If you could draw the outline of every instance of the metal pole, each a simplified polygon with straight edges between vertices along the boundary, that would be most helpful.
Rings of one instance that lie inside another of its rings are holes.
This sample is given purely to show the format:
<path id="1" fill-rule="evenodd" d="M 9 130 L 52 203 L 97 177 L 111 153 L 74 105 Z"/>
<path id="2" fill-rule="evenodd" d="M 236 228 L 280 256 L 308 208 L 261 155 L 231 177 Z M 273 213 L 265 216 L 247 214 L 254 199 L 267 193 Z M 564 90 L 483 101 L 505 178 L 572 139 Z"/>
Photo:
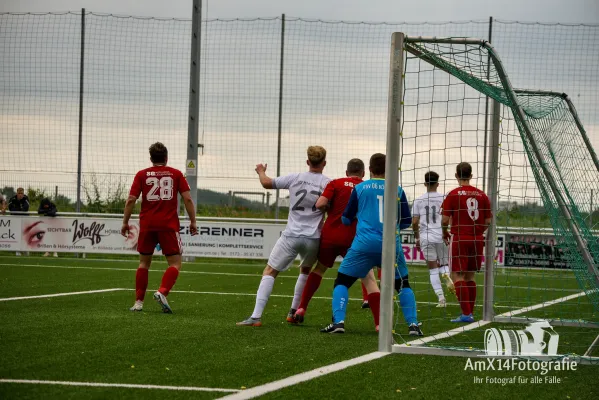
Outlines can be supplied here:
<path id="1" fill-rule="evenodd" d="M 487 168 L 487 157 L 488 135 L 489 106 L 489 97 L 486 95 L 485 106 L 484 139 L 483 156 L 483 175 L 482 177 L 483 191 L 486 192 Z M 489 17 L 489 23 L 488 40 L 491 44 L 492 35 L 492 31 L 493 17 Z M 490 79 L 490 68 L 491 58 L 488 53 L 487 60 L 487 81 L 491 80 Z"/>
<path id="2" fill-rule="evenodd" d="M 54 195 L 55 202 L 57 200 L 58 196 L 58 187 L 56 184 L 55 189 L 55 197 Z"/>
<path id="3" fill-rule="evenodd" d="M 80 69 L 80 79 L 79 102 L 79 120 L 78 143 L 77 179 L 76 202 L 76 211 L 81 212 L 81 196 L 82 174 L 82 147 L 83 125 L 83 106 L 84 84 L 84 60 L 85 38 L 85 8 L 82 8 L 81 17 L 81 32 Z"/>
<path id="4" fill-rule="evenodd" d="M 280 176 L 281 145 L 282 131 L 282 115 L 283 93 L 283 84 L 284 62 L 284 49 L 285 27 L 285 14 L 282 14 L 281 37 L 280 62 L 279 97 L 278 122 L 277 154 L 277 158 L 276 177 Z M 275 201 L 276 205 L 275 210 L 275 219 L 279 219 L 279 206 L 280 190 L 276 188 L 276 196 Z"/>
<path id="5" fill-rule="evenodd" d="M 191 195 L 194 204 L 197 209 L 197 180 L 199 113 L 200 68 L 201 46 L 201 32 L 202 0 L 193 0 L 192 21 L 191 54 L 190 77 L 189 110 L 187 150 L 186 175 L 190 187 Z"/>
<path id="6" fill-rule="evenodd" d="M 382 264 L 380 319 L 379 342 L 378 351 L 391 352 L 393 341 L 392 331 L 393 327 L 393 307 L 394 275 L 396 260 L 396 242 L 398 189 L 399 183 L 400 129 L 403 107 L 402 101 L 403 89 L 403 57 L 404 33 L 392 33 L 390 64 L 388 112 L 386 155 L 386 166 L 383 217 L 384 215 L 383 233 Z"/>
<path id="7" fill-rule="evenodd" d="M 534 138 L 526 121 L 524 112 L 517 100 L 515 92 L 499 58 L 490 44 L 485 43 L 483 44 L 492 55 L 493 62 L 497 71 L 509 101 L 512 105 L 513 113 L 522 128 L 524 136 L 528 139 L 532 152 L 536 158 L 538 163 L 557 202 L 565 221 L 572 233 L 577 245 L 579 251 L 587 267 L 588 272 L 594 279 L 594 283 L 599 285 L 599 271 L 591 254 L 580 232 L 579 228 L 573 220 L 572 216 L 553 176 L 544 162 L 541 156 L 541 152 Z"/>
<path id="8" fill-rule="evenodd" d="M 493 219 L 487 233 L 485 247 L 485 264 L 484 287 L 483 316 L 483 321 L 492 321 L 494 316 L 494 311 L 493 307 L 494 299 L 494 277 L 496 236 L 496 223 L 498 192 L 499 151 L 500 127 L 500 120 L 501 104 L 495 100 L 492 101 L 492 131 L 490 147 L 489 162 L 490 163 L 487 187 Z"/>

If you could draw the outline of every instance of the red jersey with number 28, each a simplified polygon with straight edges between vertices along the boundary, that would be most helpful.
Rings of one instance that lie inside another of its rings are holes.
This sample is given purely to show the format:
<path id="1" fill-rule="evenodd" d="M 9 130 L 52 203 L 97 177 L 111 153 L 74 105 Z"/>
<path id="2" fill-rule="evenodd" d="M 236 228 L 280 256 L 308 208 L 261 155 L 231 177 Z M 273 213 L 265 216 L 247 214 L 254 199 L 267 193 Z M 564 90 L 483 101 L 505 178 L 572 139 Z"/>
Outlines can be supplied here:
<path id="1" fill-rule="evenodd" d="M 472 186 L 461 186 L 449 192 L 442 205 L 442 215 L 452 217 L 451 234 L 460 237 L 481 237 L 486 230 L 485 220 L 492 217 L 490 202 L 486 194 L 482 191 Z"/>
<path id="2" fill-rule="evenodd" d="M 129 194 L 138 198 L 141 193 L 142 199 L 140 218 L 140 230 L 147 231 L 174 231 L 178 232 L 180 227 L 178 213 L 178 205 L 177 194 L 191 190 L 184 176 L 179 170 L 166 166 L 154 166 L 138 172 L 135 177 Z"/>
<path id="3" fill-rule="evenodd" d="M 355 177 L 347 177 L 333 180 L 328 183 L 322 195 L 328 199 L 330 208 L 327 212 L 327 218 L 323 227 L 321 235 L 321 242 L 350 247 L 354 238 L 357 220 L 349 226 L 343 225 L 341 218 L 344 211 L 348 203 L 352 192 L 355 186 L 362 182 L 362 179 Z"/>

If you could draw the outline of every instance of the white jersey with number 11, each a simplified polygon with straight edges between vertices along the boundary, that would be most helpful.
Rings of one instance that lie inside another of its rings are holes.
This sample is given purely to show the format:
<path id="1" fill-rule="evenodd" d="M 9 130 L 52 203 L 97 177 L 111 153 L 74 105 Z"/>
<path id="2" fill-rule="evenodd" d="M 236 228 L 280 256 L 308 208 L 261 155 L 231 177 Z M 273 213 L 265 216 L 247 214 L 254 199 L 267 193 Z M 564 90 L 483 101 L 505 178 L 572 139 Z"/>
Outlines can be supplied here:
<path id="1" fill-rule="evenodd" d="M 419 222 L 420 240 L 424 243 L 443 243 L 441 224 L 441 207 L 445 197 L 444 194 L 436 192 L 428 192 L 425 193 L 414 201 L 413 212 L 413 216 L 419 216 Z"/>

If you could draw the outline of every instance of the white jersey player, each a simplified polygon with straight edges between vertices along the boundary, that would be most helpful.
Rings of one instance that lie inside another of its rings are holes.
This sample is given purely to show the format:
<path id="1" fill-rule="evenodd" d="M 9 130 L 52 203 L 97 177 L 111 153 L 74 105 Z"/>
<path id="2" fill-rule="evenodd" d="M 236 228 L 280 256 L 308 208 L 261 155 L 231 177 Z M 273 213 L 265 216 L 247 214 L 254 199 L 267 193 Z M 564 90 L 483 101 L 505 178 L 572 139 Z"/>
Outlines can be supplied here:
<path id="1" fill-rule="evenodd" d="M 427 187 L 427 192 L 414 201 L 413 209 L 412 226 L 416 241 L 416 247 L 421 249 L 429 268 L 430 277 L 430 281 L 434 291 L 438 298 L 439 302 L 438 307 L 446 307 L 446 301 L 442 287 L 440 277 L 444 279 L 449 290 L 453 292 L 455 291 L 453 284 L 449 275 L 449 254 L 447 245 L 443 242 L 441 222 L 441 208 L 445 196 L 437 191 L 439 184 L 439 175 L 432 171 L 425 173 L 425 187 Z"/>
<path id="2" fill-rule="evenodd" d="M 315 206 L 317 201 L 330 179 L 321 174 L 326 164 L 326 150 L 320 146 L 310 146 L 307 151 L 309 171 L 285 176 L 272 179 L 265 175 L 267 165 L 257 164 L 256 169 L 263 187 L 267 189 L 288 189 L 290 194 L 290 207 L 287 225 L 281 236 L 277 241 L 271 253 L 257 292 L 255 307 L 251 316 L 245 320 L 237 323 L 238 326 L 262 326 L 261 317 L 272 291 L 275 279 L 279 273 L 287 270 L 299 254 L 300 258 L 300 272 L 296 285 L 290 311 L 287 316 L 287 322 L 296 323 L 293 317 L 300 302 L 302 293 L 312 266 L 317 261 L 319 246 L 319 240 L 323 221 L 324 213 Z"/>

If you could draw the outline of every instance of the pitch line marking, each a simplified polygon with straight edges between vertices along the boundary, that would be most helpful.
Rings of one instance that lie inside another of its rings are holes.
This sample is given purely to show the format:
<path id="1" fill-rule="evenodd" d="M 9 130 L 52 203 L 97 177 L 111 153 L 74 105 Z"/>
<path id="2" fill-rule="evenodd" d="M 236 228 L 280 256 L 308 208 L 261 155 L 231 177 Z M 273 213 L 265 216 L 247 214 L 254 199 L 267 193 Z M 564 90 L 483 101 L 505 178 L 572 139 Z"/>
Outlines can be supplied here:
<path id="1" fill-rule="evenodd" d="M 349 367 L 381 358 L 392 353 L 380 352 L 377 351 L 361 356 L 329 365 L 321 367 L 276 381 L 244 390 L 221 398 L 231 400 L 243 400 L 250 399 L 300 383 L 307 381 L 339 371 L 343 370 Z"/>
<path id="2" fill-rule="evenodd" d="M 4 266 L 11 267 L 30 267 L 45 268 L 68 269 L 100 270 L 121 271 L 137 271 L 133 268 L 98 267 L 71 266 L 63 265 L 52 265 L 30 264 L 0 264 L 0 267 Z M 179 273 L 186 274 L 215 275 L 220 276 L 229 276 L 252 277 L 257 278 L 262 276 L 258 274 L 237 273 L 229 272 L 195 271 L 183 270 Z M 496 288 L 524 289 L 537 291 L 558 290 L 565 292 L 578 292 L 580 289 L 560 288 L 538 288 L 526 286 L 514 286 L 496 285 Z M 278 278 L 287 279 L 297 279 L 297 276 L 293 275 L 279 275 Z M 421 284 L 428 284 L 429 282 L 421 281 L 412 281 L 410 282 Z M 336 278 L 330 277 L 323 277 L 323 280 L 333 280 Z M 162 270 L 150 269 L 150 272 L 163 272 Z"/>
<path id="3" fill-rule="evenodd" d="M 256 293 L 248 293 L 226 292 L 219 292 L 199 291 L 177 290 L 172 290 L 171 293 L 203 294 L 208 295 L 220 295 L 243 296 L 256 296 Z M 293 298 L 293 295 L 271 294 L 270 297 L 289 298 Z M 332 297 L 317 296 L 313 296 L 312 299 L 325 300 L 332 300 Z M 437 302 L 432 302 L 418 301 L 417 304 L 424 304 L 437 305 Z M 347 300 L 354 301 L 363 301 L 363 298 L 350 298 Z M 446 303 L 449 305 L 455 306 L 459 306 L 459 303 Z M 120 290 L 133 291 L 136 289 L 131 288 L 122 289 Z M 496 306 L 494 307 L 509 308 L 513 307 L 507 306 Z M 152 289 L 147 291 L 153 291 Z"/>
<path id="4" fill-rule="evenodd" d="M 139 384 L 102 383 L 98 382 L 82 382 L 60 381 L 38 380 L 12 379 L 0 379 L 0 383 L 34 384 L 51 385 L 74 386 L 121 388 L 150 389 L 168 390 L 175 391 L 193 391 L 216 392 L 220 392 L 235 393 L 241 391 L 236 389 L 215 388 L 203 387 L 177 386 L 145 385 Z"/>
<path id="5" fill-rule="evenodd" d="M 540 267 L 536 268 L 526 267 L 500 267 L 499 271 L 504 270 L 507 275 L 535 276 L 536 277 L 546 277 L 550 274 L 559 274 L 563 275 L 566 271 Z M 209 262 L 193 261 L 183 261 L 184 264 L 203 266 L 234 266 L 247 268 L 262 267 L 266 264 L 266 260 L 258 260 L 263 262 L 259 264 L 257 263 L 252 264 L 236 263 Z M 69 257 L 61 257 L 62 260 L 76 261 L 95 262 L 105 263 L 110 262 L 135 262 L 138 260 L 132 259 L 85 259 Z M 408 267 L 414 269 L 410 271 L 415 274 L 429 275 L 428 270 L 424 264 L 412 264 L 408 263 Z M 39 257 L 31 256 L 21 256 L 22 259 L 39 259 Z M 568 275 L 560 277 L 560 279 L 576 279 L 576 277 Z M 166 261 L 162 260 L 153 260 L 153 263 L 162 264 L 166 264 Z M 10 256 L 0 256 L 0 260 L 8 258 L 13 259 L 16 257 Z M 20 264 L 3 264 L 6 265 L 22 265 Z M 249 261 L 256 261 L 254 258 Z M 200 258 L 200 256 L 195 257 Z"/>
<path id="6" fill-rule="evenodd" d="M 381 358 L 393 353 L 379 352 L 374 352 L 362 356 L 333 364 L 302 373 L 286 378 L 255 387 L 223 397 L 221 399 L 236 400 L 243 400 L 250 399 L 300 383 L 304 382 L 366 362 Z M 490 324 L 492 322 L 482 321 L 457 328 L 426 338 L 412 341 L 407 344 L 398 345 L 402 348 L 416 344 L 424 344 L 439 339 L 439 335 L 445 335 L 442 337 L 450 337 L 477 328 Z M 498 316 L 512 316 L 516 315 L 580 297 L 586 294 L 583 292 L 573 295 L 567 296 L 543 303 L 504 313 Z"/>
<path id="7" fill-rule="evenodd" d="M 60 293 L 41 295 L 28 296 L 14 297 L 4 298 L 0 298 L 0 302 L 3 301 L 10 301 L 23 300 L 34 299 L 47 298 L 67 296 L 99 293 L 120 291 L 125 289 L 119 288 L 111 288 L 109 289 L 105 289 L 85 291 L 73 292 Z"/>
<path id="8" fill-rule="evenodd" d="M 478 328 L 491 324 L 494 321 L 480 321 L 456 328 L 421 339 L 416 339 L 397 346 L 401 347 L 405 347 L 417 345 L 422 345 L 441 339 L 447 338 Z M 576 294 L 571 295 L 548 301 L 534 305 L 521 308 L 516 310 L 510 311 L 497 315 L 497 317 L 511 317 L 542 308 L 581 297 L 587 294 L 584 291 Z"/>
<path id="9" fill-rule="evenodd" d="M 130 288 L 109 288 L 111 289 L 106 289 L 86 291 L 72 292 L 49 294 L 43 295 L 25 296 L 6 298 L 0 298 L 0 302 L 5 301 L 11 301 L 47 298 L 69 296 L 76 295 L 123 291 L 133 291 L 136 289 Z M 255 293 L 222 292 L 200 291 L 178 290 L 172 290 L 171 293 L 179 293 L 211 295 L 249 296 L 255 296 Z M 270 297 L 287 298 L 293 298 L 294 296 L 290 295 L 276 294 L 271 294 Z M 315 296 L 312 299 L 323 300 L 331 300 L 333 297 Z M 348 298 L 352 301 L 364 301 L 360 298 Z M 435 302 L 418 302 L 421 304 L 438 304 Z M 459 305 L 456 303 L 448 303 L 448 305 Z M 512 308 L 508 306 L 496 306 L 499 307 Z M 149 293 L 155 290 L 148 290 Z"/>

